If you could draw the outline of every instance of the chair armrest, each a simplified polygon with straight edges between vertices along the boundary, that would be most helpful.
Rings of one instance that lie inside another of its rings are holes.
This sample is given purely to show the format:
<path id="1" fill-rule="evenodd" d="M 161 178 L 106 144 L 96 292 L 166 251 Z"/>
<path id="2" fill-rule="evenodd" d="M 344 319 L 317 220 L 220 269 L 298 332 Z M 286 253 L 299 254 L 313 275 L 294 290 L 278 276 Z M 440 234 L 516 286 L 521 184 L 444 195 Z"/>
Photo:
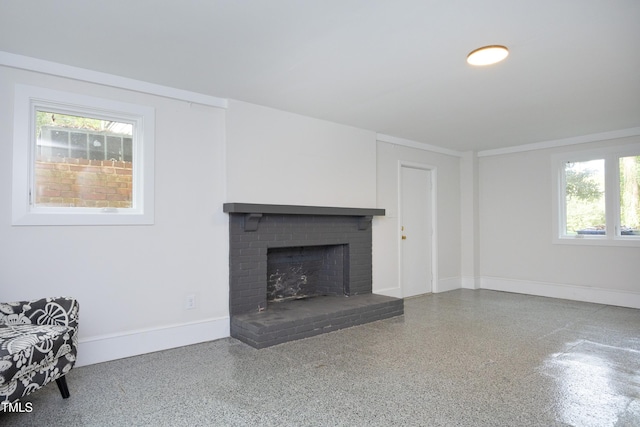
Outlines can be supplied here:
<path id="1" fill-rule="evenodd" d="M 54 298 L 44 298 L 28 301 L 22 301 L 7 303 L 0 303 L 0 325 L 7 324 L 28 324 L 51 325 L 62 325 L 77 329 L 79 305 L 75 299 L 66 297 L 56 297 Z"/>

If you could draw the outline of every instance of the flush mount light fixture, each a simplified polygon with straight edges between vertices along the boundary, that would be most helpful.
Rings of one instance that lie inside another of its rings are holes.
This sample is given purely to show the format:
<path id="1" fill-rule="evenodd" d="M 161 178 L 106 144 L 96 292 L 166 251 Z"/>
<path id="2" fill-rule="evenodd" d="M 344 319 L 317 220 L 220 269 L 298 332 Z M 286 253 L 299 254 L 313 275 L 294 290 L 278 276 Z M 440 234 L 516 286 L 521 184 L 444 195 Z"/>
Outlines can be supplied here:
<path id="1" fill-rule="evenodd" d="M 474 50 L 467 55 L 467 62 L 472 65 L 481 66 L 494 64 L 501 61 L 507 57 L 509 53 L 508 49 L 504 46 L 500 45 L 489 45 Z"/>

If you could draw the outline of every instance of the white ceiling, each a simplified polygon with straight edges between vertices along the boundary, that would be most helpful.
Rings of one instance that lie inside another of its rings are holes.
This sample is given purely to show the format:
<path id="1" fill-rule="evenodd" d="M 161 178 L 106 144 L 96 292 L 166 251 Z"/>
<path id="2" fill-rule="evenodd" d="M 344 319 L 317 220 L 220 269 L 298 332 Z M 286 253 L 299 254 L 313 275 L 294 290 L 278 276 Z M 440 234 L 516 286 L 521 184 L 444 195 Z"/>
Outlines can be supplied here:
<path id="1" fill-rule="evenodd" d="M 0 0 L 0 50 L 220 97 L 241 100 L 455 150 L 485 150 L 637 127 L 640 123 L 640 0 L 432 0 L 111 0 L 107 1 L 67 0 Z M 465 63 L 467 52 L 486 44 L 505 44 L 511 55 L 501 64 L 478 69 Z"/>

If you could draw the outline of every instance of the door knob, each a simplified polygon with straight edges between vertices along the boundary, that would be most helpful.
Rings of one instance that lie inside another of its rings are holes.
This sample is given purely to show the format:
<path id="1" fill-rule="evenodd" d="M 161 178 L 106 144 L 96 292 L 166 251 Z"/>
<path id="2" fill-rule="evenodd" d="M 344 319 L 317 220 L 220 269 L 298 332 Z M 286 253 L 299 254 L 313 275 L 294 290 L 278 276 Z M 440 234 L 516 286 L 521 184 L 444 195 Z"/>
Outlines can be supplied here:
<path id="1" fill-rule="evenodd" d="M 402 237 L 402 240 L 406 240 L 407 236 L 406 235 L 402 235 L 401 239 Z"/>

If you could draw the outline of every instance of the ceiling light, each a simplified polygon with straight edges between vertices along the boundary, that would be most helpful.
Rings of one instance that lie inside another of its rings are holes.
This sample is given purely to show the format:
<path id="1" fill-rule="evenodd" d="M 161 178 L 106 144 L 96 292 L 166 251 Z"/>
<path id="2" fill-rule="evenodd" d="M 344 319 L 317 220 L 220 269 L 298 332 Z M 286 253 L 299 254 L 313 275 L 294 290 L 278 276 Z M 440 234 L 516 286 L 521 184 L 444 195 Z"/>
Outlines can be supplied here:
<path id="1" fill-rule="evenodd" d="M 490 65 L 501 61 L 507 57 L 509 53 L 508 49 L 504 46 L 498 45 L 492 45 L 486 46 L 477 49 L 468 54 L 467 58 L 467 62 L 472 65 L 482 66 L 486 65 Z"/>

